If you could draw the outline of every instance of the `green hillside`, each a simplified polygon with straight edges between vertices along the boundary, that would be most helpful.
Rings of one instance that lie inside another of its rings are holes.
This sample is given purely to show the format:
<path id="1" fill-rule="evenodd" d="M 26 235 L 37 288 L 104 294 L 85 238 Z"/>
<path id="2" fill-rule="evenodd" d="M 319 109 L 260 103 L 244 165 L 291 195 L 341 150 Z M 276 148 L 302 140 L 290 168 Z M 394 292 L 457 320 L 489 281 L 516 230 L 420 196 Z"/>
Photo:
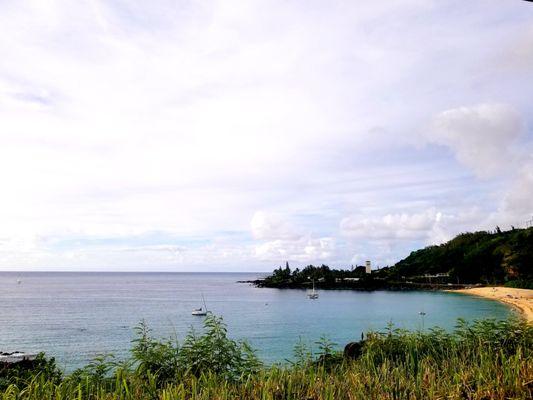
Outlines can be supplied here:
<path id="1" fill-rule="evenodd" d="M 457 283 L 482 283 L 491 284 L 520 281 L 531 281 L 533 277 L 533 227 L 526 229 L 514 229 L 507 231 L 501 231 L 498 227 L 494 233 L 485 231 L 461 234 L 448 242 L 437 246 L 431 246 L 415 251 L 392 267 L 389 272 L 389 277 L 397 279 L 420 276 L 427 274 L 443 274 L 448 273 L 450 281 Z"/>
<path id="2" fill-rule="evenodd" d="M 298 268 L 291 270 L 288 264 L 284 268 L 280 267 L 274 270 L 270 276 L 251 282 L 261 287 L 286 288 L 305 288 L 310 286 L 313 279 L 318 288 L 371 290 L 380 289 L 408 289 L 433 288 L 445 286 L 463 286 L 473 284 L 500 284 L 533 289 L 533 227 L 526 229 L 514 229 L 502 232 L 498 227 L 493 233 L 484 231 L 461 234 L 448 242 L 437 246 L 431 246 L 412 252 L 409 256 L 390 267 L 385 267 L 366 275 L 364 266 L 351 267 L 350 269 L 332 269 L 326 265 L 317 266 L 309 265 L 301 270 Z"/>

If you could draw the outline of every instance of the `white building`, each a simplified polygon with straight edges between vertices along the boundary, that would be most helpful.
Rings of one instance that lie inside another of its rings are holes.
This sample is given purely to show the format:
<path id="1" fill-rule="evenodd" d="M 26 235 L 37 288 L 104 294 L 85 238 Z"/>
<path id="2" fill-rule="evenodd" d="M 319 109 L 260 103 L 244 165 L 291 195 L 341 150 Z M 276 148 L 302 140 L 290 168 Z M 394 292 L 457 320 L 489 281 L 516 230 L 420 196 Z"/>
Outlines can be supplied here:
<path id="1" fill-rule="evenodd" d="M 371 274 L 371 261 L 367 260 L 365 263 L 365 270 L 367 274 Z"/>

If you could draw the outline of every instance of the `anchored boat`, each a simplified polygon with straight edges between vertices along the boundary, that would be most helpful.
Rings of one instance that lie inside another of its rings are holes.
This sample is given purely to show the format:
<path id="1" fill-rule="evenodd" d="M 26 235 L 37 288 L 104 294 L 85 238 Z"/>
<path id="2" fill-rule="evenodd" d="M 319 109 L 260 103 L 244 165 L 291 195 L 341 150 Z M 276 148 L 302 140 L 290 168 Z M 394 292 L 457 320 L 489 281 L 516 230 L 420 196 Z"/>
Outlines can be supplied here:
<path id="1" fill-rule="evenodd" d="M 318 299 L 319 295 L 317 291 L 315 289 L 314 278 L 313 281 L 313 286 L 311 291 L 308 291 L 307 296 L 310 299 Z"/>
<path id="2" fill-rule="evenodd" d="M 195 316 L 206 316 L 208 311 L 207 308 L 203 294 L 202 293 L 202 298 L 204 307 L 201 307 L 193 310 L 191 314 Z"/>

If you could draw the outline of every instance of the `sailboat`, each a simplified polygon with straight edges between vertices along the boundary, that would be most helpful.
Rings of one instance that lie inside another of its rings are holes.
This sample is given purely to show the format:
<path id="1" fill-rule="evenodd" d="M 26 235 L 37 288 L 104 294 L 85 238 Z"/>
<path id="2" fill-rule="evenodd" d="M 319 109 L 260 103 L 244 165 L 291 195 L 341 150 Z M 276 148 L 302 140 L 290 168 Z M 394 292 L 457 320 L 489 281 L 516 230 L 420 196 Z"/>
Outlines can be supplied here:
<path id="1" fill-rule="evenodd" d="M 207 308 L 203 294 L 202 293 L 202 298 L 204 307 L 202 309 L 202 307 L 194 309 L 193 310 L 191 314 L 195 316 L 206 316 L 208 311 Z"/>
<path id="2" fill-rule="evenodd" d="M 319 294 L 315 289 L 314 278 L 313 281 L 313 285 L 312 290 L 307 293 L 307 297 L 310 299 L 318 299 L 319 295 Z"/>

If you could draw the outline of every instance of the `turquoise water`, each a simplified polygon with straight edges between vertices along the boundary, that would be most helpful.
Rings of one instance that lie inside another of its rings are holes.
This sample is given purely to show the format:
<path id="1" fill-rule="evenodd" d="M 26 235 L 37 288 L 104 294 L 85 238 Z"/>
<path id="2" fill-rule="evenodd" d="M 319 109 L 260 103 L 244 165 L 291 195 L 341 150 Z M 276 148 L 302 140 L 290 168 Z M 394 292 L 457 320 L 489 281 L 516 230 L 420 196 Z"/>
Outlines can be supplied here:
<path id="1" fill-rule="evenodd" d="M 326 335 L 341 347 L 348 342 L 359 339 L 363 331 L 384 329 L 391 320 L 398 327 L 414 329 L 426 328 L 437 325 L 451 330 L 459 317 L 470 320 L 489 317 L 506 319 L 513 311 L 497 302 L 459 294 L 439 292 L 393 292 L 321 291 L 319 300 L 308 300 L 303 290 L 260 289 L 236 281 L 256 279 L 259 274 L 143 273 L 20 273 L 0 272 L 0 351 L 43 351 L 57 358 L 61 366 L 69 370 L 80 366 L 98 354 L 113 352 L 118 357 L 126 357 L 133 334 L 132 328 L 142 319 L 146 320 L 156 336 L 163 337 L 176 336 L 181 339 L 190 327 L 201 328 L 202 317 L 191 316 L 191 309 L 201 306 L 201 293 L 205 296 L 208 307 L 213 313 L 223 316 L 232 338 L 245 338 L 256 348 L 261 359 L 267 362 L 282 361 L 291 357 L 293 348 L 300 338 L 311 344 L 322 335 Z M 426 312 L 425 318 L 419 315 L 420 310 Z"/>

